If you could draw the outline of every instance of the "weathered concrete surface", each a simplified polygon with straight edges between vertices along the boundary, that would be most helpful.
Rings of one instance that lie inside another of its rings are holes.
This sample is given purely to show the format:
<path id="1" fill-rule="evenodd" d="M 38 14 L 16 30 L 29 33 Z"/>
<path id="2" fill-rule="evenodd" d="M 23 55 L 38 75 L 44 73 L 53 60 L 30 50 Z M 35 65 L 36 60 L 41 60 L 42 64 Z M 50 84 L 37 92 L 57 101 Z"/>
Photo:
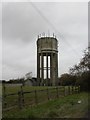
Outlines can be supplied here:
<path id="1" fill-rule="evenodd" d="M 52 37 L 40 37 L 42 38 L 38 38 L 37 43 L 37 82 L 38 80 L 37 85 L 45 85 L 49 86 L 47 85 L 54 85 L 52 86 L 57 85 L 58 85 L 58 49 L 57 45 L 58 47 L 58 42 L 56 38 Z"/>

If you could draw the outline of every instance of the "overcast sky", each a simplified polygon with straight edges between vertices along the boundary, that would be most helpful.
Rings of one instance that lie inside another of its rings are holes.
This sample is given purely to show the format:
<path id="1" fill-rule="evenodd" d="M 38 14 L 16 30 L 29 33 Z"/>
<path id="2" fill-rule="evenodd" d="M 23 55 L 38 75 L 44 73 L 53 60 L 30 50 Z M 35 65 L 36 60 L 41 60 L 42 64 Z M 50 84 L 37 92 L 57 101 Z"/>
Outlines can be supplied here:
<path id="1" fill-rule="evenodd" d="M 51 37 L 54 31 L 55 35 L 56 34 L 58 41 L 58 56 L 59 54 L 58 63 L 59 63 L 58 70 L 58 76 L 66 72 L 68 72 L 69 68 L 78 63 L 82 57 L 83 53 L 83 52 L 88 45 L 88 3 L 75 3 L 52 3 L 54 2 L 48 3 L 45 2 L 41 3 L 34 3 L 26 2 L 17 3 L 19 2 L 11 3 L 6 3 L 6 2 L 2 4 L 2 37 L 3 41 L 2 46 L 2 55 L 3 61 L 2 65 L 3 79 L 9 80 L 10 79 L 15 78 L 22 77 L 28 72 L 32 72 L 33 76 L 36 77 L 37 73 L 37 55 L 36 57 L 37 49 L 36 43 L 37 39 L 37 35 L 42 33 L 45 32 L 47 36 L 49 30 Z"/>

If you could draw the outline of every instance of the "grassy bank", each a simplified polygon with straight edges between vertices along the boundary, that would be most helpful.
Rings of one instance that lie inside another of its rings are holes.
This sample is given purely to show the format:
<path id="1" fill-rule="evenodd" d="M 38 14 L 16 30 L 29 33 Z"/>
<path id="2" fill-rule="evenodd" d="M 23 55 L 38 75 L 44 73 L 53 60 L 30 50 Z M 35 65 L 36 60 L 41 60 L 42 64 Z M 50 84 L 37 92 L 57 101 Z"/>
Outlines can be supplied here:
<path id="1" fill-rule="evenodd" d="M 88 93 L 82 92 L 84 93 L 75 94 L 71 95 L 61 98 L 49 101 L 45 103 L 37 105 L 38 106 L 29 107 L 29 106 L 21 110 L 17 109 L 19 108 L 15 109 L 11 110 L 12 111 L 3 112 L 3 117 L 8 118 L 81 118 L 85 117 L 86 114 L 88 110 Z M 81 100 L 81 102 L 79 105 L 78 101 Z"/>

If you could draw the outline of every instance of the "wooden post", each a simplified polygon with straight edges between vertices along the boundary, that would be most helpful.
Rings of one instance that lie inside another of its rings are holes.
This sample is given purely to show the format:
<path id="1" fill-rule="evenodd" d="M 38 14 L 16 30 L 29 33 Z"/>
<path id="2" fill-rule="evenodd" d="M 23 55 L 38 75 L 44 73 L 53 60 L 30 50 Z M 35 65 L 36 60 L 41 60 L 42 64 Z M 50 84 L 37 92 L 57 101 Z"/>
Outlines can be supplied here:
<path id="1" fill-rule="evenodd" d="M 71 85 L 70 88 L 70 94 L 72 94 L 71 91 Z"/>
<path id="2" fill-rule="evenodd" d="M 22 96 L 22 104 L 24 107 L 24 97 L 23 86 L 21 86 L 21 90 Z"/>
<path id="3" fill-rule="evenodd" d="M 56 87 L 57 98 L 59 98 L 58 89 L 58 87 Z"/>
<path id="4" fill-rule="evenodd" d="M 73 93 L 75 93 L 75 86 L 73 86 Z"/>
<path id="5" fill-rule="evenodd" d="M 75 94 L 76 92 L 76 86 L 73 86 L 73 90 Z"/>
<path id="6" fill-rule="evenodd" d="M 22 91 L 22 103 L 23 107 L 25 104 L 24 97 L 24 93 Z"/>
<path id="7" fill-rule="evenodd" d="M 73 93 L 73 85 L 72 87 L 72 95 Z"/>
<path id="8" fill-rule="evenodd" d="M 81 90 L 80 85 L 79 87 L 79 93 Z"/>
<path id="9" fill-rule="evenodd" d="M 70 95 L 70 86 L 68 86 L 68 95 Z"/>
<path id="10" fill-rule="evenodd" d="M 5 83 L 3 83 L 3 92 L 5 95 L 6 90 Z"/>
<path id="11" fill-rule="evenodd" d="M 37 92 L 35 89 L 35 103 L 38 104 Z"/>
<path id="12" fill-rule="evenodd" d="M 22 84 L 21 86 L 21 91 L 23 91 Z"/>
<path id="13" fill-rule="evenodd" d="M 49 101 L 49 89 L 47 87 L 47 97 Z"/>
<path id="14" fill-rule="evenodd" d="M 64 97 L 65 95 L 65 85 L 64 87 Z"/>
<path id="15" fill-rule="evenodd" d="M 77 86 L 75 84 L 75 93 L 77 93 Z"/>
<path id="16" fill-rule="evenodd" d="M 21 110 L 22 108 L 21 97 L 21 91 L 19 91 L 18 94 L 18 105 Z"/>
<path id="17" fill-rule="evenodd" d="M 21 103 L 23 107 L 24 105 L 24 95 L 23 90 L 23 86 L 21 84 Z"/>
<path id="18" fill-rule="evenodd" d="M 80 93 L 80 86 L 78 86 L 78 93 Z"/>

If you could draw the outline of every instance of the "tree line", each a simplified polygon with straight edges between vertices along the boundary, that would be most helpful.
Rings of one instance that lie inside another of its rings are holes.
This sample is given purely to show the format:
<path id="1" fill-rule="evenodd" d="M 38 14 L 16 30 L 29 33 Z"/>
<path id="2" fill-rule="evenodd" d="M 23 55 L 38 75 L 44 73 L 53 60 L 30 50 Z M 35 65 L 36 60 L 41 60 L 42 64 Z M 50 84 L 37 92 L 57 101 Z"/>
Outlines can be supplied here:
<path id="1" fill-rule="evenodd" d="M 69 85 L 80 85 L 81 86 L 81 90 L 84 91 L 88 91 L 89 89 L 88 85 L 89 86 L 90 72 L 90 54 L 88 49 L 87 48 L 84 52 L 83 56 L 79 63 L 78 64 L 73 66 L 73 67 L 69 69 L 69 73 L 62 74 L 60 78 L 59 79 L 59 84 L 62 85 L 66 85 L 64 86 Z"/>

